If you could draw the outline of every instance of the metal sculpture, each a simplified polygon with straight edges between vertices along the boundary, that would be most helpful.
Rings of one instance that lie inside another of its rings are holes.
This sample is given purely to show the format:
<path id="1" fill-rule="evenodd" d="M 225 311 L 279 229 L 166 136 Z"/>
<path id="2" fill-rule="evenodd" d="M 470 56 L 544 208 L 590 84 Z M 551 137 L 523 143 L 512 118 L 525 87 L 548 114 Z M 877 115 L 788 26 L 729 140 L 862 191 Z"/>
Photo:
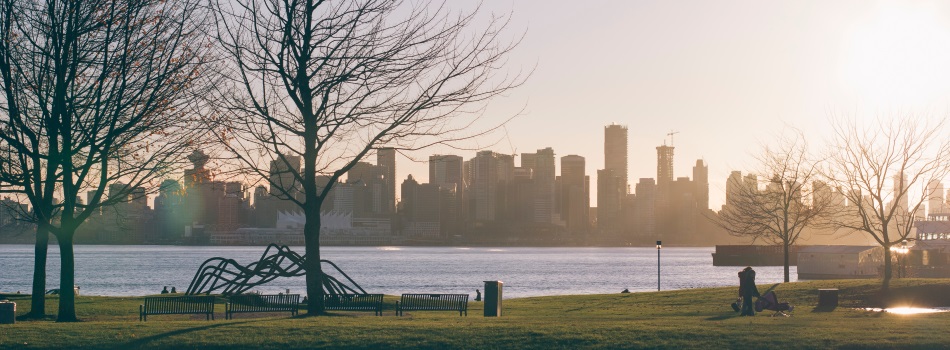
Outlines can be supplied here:
<path id="1" fill-rule="evenodd" d="M 231 259 L 217 257 L 208 259 L 200 266 L 185 294 L 209 294 L 220 290 L 221 295 L 232 295 L 241 294 L 255 287 L 269 282 L 279 277 L 291 277 L 302 276 L 306 273 L 303 267 L 306 257 L 298 254 L 285 245 L 281 246 L 270 244 L 257 262 L 244 266 Z M 347 284 L 326 273 L 323 274 L 321 283 L 326 294 L 330 295 L 351 294 L 367 294 L 364 290 L 335 264 L 327 260 L 321 260 L 321 266 L 330 266 L 346 279 Z M 326 271 L 327 267 L 322 268 Z"/>

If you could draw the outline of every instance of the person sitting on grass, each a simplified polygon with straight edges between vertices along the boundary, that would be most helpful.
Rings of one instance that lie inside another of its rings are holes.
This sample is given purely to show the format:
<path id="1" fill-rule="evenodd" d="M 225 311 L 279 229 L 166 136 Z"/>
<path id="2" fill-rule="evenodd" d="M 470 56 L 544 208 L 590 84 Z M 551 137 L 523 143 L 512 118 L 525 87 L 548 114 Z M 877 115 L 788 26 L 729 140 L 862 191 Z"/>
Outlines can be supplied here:
<path id="1" fill-rule="evenodd" d="M 161 290 L 161 294 L 167 294 L 169 293 L 168 288 L 167 286 L 164 286 L 162 292 Z"/>

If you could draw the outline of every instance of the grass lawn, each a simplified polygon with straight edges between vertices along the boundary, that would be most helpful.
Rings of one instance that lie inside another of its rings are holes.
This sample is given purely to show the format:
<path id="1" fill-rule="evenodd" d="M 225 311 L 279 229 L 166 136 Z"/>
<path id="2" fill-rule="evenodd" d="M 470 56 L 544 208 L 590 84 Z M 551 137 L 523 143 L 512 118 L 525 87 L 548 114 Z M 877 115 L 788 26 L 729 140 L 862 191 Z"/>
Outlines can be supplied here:
<path id="1" fill-rule="evenodd" d="M 235 320 L 223 321 L 223 305 L 218 305 L 217 321 L 207 321 L 197 316 L 150 316 L 148 322 L 139 322 L 137 312 L 143 298 L 79 297 L 76 310 L 83 322 L 62 324 L 49 321 L 19 321 L 14 325 L 0 325 L 0 348 L 124 349 L 131 348 L 190 349 L 389 348 L 568 348 L 822 348 L 950 348 L 950 313 L 907 315 L 867 312 L 856 308 L 883 306 L 950 306 L 950 279 L 903 279 L 894 281 L 889 299 L 878 296 L 879 280 L 834 280 L 758 286 L 762 293 L 773 287 L 780 299 L 796 306 L 792 317 L 769 317 L 770 313 L 761 313 L 754 317 L 739 317 L 728 305 L 735 299 L 736 287 L 625 294 L 563 296 L 509 299 L 504 301 L 504 316 L 500 318 L 482 318 L 482 302 L 471 302 L 468 318 L 452 312 L 414 312 L 395 318 L 393 309 L 396 297 L 386 297 L 386 315 L 378 318 L 370 313 L 341 313 L 326 317 L 305 317 L 291 318 L 287 315 L 238 315 Z M 830 312 L 816 311 L 817 288 L 840 288 L 840 307 Z M 29 297 L 16 296 L 17 314 L 29 311 Z M 47 307 L 55 311 L 57 300 L 49 298 Z"/>

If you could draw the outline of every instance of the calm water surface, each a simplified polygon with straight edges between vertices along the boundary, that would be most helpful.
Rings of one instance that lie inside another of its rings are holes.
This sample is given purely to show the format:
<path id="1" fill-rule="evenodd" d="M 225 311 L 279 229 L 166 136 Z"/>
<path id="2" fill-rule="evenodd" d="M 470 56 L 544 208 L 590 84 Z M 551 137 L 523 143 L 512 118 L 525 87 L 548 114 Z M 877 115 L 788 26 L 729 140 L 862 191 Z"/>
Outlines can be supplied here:
<path id="1" fill-rule="evenodd" d="M 632 291 L 655 291 L 657 287 L 657 253 L 655 248 L 536 248 L 514 247 L 495 248 L 471 247 L 323 247 L 323 257 L 337 264 L 368 292 L 397 295 L 404 293 L 474 293 L 487 280 L 503 280 L 505 298 L 573 294 L 617 293 L 626 288 Z M 76 281 L 84 295 L 133 296 L 159 293 L 163 286 L 175 286 L 181 293 L 185 290 L 202 262 L 211 257 L 228 257 L 245 264 L 257 261 L 265 247 L 124 246 L 76 246 Z M 713 267 L 711 255 L 715 248 L 663 248 L 661 254 L 661 289 L 666 290 L 737 285 L 737 267 Z M 33 251 L 32 245 L 0 245 L 0 292 L 31 291 Z M 304 277 L 278 279 L 255 289 L 267 293 L 290 289 L 292 293 L 306 294 Z M 58 248 L 50 246 L 47 289 L 58 288 L 59 268 Z M 756 267 L 758 284 L 782 282 L 782 267 Z M 796 268 L 791 266 L 791 279 L 796 280 Z M 294 247 L 296 252 L 303 254 L 303 247 Z"/>

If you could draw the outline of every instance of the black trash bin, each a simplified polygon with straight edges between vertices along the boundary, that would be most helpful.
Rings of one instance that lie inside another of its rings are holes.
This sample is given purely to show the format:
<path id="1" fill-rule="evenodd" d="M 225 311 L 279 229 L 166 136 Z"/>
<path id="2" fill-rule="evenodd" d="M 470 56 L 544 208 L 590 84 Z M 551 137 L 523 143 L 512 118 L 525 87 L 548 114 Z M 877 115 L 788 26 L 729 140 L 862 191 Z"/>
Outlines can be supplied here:
<path id="1" fill-rule="evenodd" d="M 0 301 L 0 324 L 15 324 L 15 319 L 16 303 L 4 300 L 5 301 Z"/>
<path id="2" fill-rule="evenodd" d="M 484 317 L 502 317 L 502 299 L 503 281 L 484 281 L 484 288 L 485 292 L 484 301 Z"/>

